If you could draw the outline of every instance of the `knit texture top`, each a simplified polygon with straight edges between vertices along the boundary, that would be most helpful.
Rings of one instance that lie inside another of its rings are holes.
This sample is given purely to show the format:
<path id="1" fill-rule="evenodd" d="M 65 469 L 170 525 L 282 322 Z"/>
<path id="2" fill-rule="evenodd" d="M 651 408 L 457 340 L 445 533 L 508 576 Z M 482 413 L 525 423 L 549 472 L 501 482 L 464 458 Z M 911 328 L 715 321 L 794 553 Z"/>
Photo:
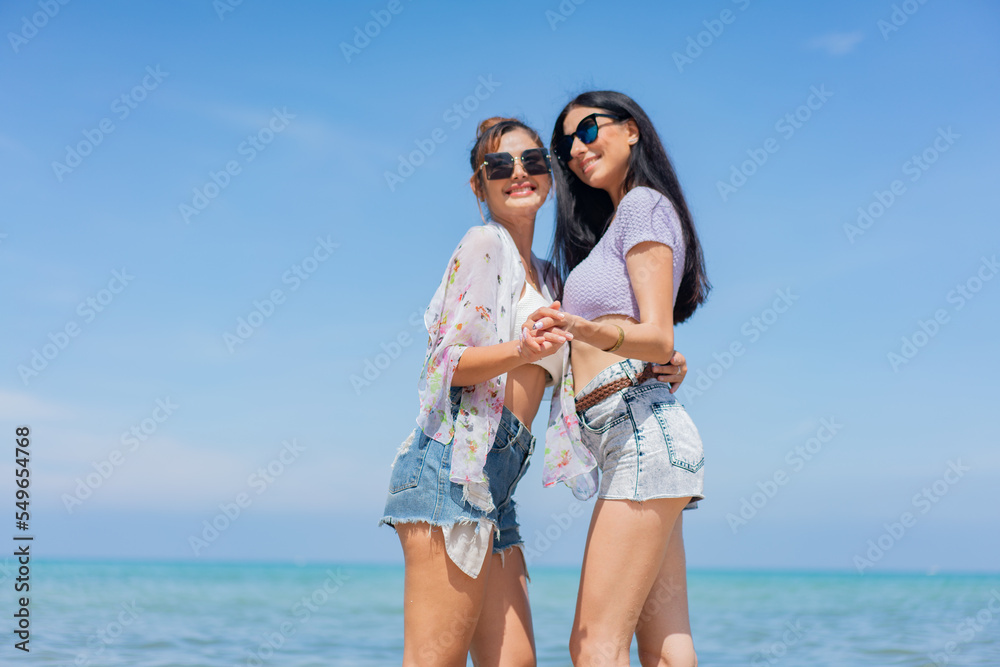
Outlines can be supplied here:
<path id="1" fill-rule="evenodd" d="M 629 191 L 621 200 L 611 224 L 587 257 L 572 270 L 566 279 L 562 304 L 565 311 L 589 320 L 608 314 L 626 315 L 639 322 L 640 314 L 625 260 L 627 252 L 639 243 L 653 241 L 667 245 L 672 249 L 673 299 L 675 303 L 683 273 L 686 247 L 680 220 L 675 208 L 666 196 L 648 187 L 640 186 Z M 634 276 L 637 281 L 643 276 Z"/>

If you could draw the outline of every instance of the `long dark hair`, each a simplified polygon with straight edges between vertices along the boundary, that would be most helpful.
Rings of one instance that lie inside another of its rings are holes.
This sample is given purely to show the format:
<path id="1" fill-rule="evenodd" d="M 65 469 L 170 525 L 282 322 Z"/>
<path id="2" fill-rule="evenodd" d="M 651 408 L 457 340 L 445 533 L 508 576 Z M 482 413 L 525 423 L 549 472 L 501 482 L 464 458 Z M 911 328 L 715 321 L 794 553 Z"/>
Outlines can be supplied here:
<path id="1" fill-rule="evenodd" d="M 611 198 L 605 191 L 586 185 L 560 160 L 555 157 L 555 145 L 564 137 L 563 124 L 568 112 L 575 107 L 591 107 L 601 109 L 624 119 L 633 119 L 639 128 L 639 141 L 632 146 L 624 184 L 625 193 L 638 186 L 648 187 L 662 193 L 673 205 L 680 219 L 686 248 L 684 269 L 674 308 L 674 324 L 686 321 L 706 298 L 711 287 L 707 278 L 701 246 L 675 170 L 650 119 L 638 104 L 628 96 L 615 91 L 590 91 L 578 95 L 562 111 L 556 121 L 550 145 L 556 192 L 556 227 L 552 252 L 555 266 L 563 281 L 574 267 L 587 257 L 606 230 L 615 212 Z"/>

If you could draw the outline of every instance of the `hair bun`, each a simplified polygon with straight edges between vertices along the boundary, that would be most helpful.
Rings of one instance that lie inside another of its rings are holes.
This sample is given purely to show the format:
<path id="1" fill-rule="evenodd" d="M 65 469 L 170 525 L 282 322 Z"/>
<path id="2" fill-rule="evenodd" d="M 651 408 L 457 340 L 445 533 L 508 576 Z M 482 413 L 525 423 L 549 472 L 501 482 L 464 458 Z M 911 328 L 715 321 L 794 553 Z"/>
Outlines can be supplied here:
<path id="1" fill-rule="evenodd" d="M 507 121 L 517 120 L 512 118 L 497 117 L 488 118 L 480 122 L 478 127 L 476 136 L 477 140 L 483 136 L 489 129 L 498 124 Z"/>

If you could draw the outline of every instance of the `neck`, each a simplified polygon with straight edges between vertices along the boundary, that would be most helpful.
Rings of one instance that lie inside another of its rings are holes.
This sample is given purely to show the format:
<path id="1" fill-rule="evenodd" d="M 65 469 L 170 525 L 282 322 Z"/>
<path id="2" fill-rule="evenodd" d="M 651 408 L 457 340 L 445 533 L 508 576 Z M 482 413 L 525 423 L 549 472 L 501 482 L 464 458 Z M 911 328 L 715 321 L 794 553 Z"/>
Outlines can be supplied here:
<path id="1" fill-rule="evenodd" d="M 607 189 L 606 191 L 611 199 L 615 209 L 617 209 L 620 202 L 626 193 L 625 192 L 624 180 L 615 188 Z"/>
<path id="2" fill-rule="evenodd" d="M 495 218 L 496 222 L 501 225 L 507 230 L 514 242 L 519 254 L 527 267 L 531 267 L 531 258 L 532 254 L 531 250 L 535 221 L 534 214 L 532 216 L 514 220 L 507 220 Z"/>

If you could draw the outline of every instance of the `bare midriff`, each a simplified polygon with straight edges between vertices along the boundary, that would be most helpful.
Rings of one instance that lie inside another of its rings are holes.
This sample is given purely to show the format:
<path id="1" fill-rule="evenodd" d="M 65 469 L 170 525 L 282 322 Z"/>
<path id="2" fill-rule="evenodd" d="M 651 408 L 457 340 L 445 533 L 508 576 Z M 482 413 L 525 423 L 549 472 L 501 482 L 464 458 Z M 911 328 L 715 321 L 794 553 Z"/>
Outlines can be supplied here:
<path id="1" fill-rule="evenodd" d="M 544 369 L 534 364 L 525 364 L 507 372 L 504 406 L 523 424 L 530 429 L 542 400 L 548 375 Z"/>
<path id="2" fill-rule="evenodd" d="M 572 366 L 575 393 L 579 393 L 588 383 L 602 371 L 610 366 L 625 359 L 617 353 L 607 352 L 577 339 L 571 342 L 571 353 L 570 358 Z M 636 320 L 626 315 L 610 314 L 595 318 L 592 322 L 608 322 L 618 324 L 636 324 Z"/>

